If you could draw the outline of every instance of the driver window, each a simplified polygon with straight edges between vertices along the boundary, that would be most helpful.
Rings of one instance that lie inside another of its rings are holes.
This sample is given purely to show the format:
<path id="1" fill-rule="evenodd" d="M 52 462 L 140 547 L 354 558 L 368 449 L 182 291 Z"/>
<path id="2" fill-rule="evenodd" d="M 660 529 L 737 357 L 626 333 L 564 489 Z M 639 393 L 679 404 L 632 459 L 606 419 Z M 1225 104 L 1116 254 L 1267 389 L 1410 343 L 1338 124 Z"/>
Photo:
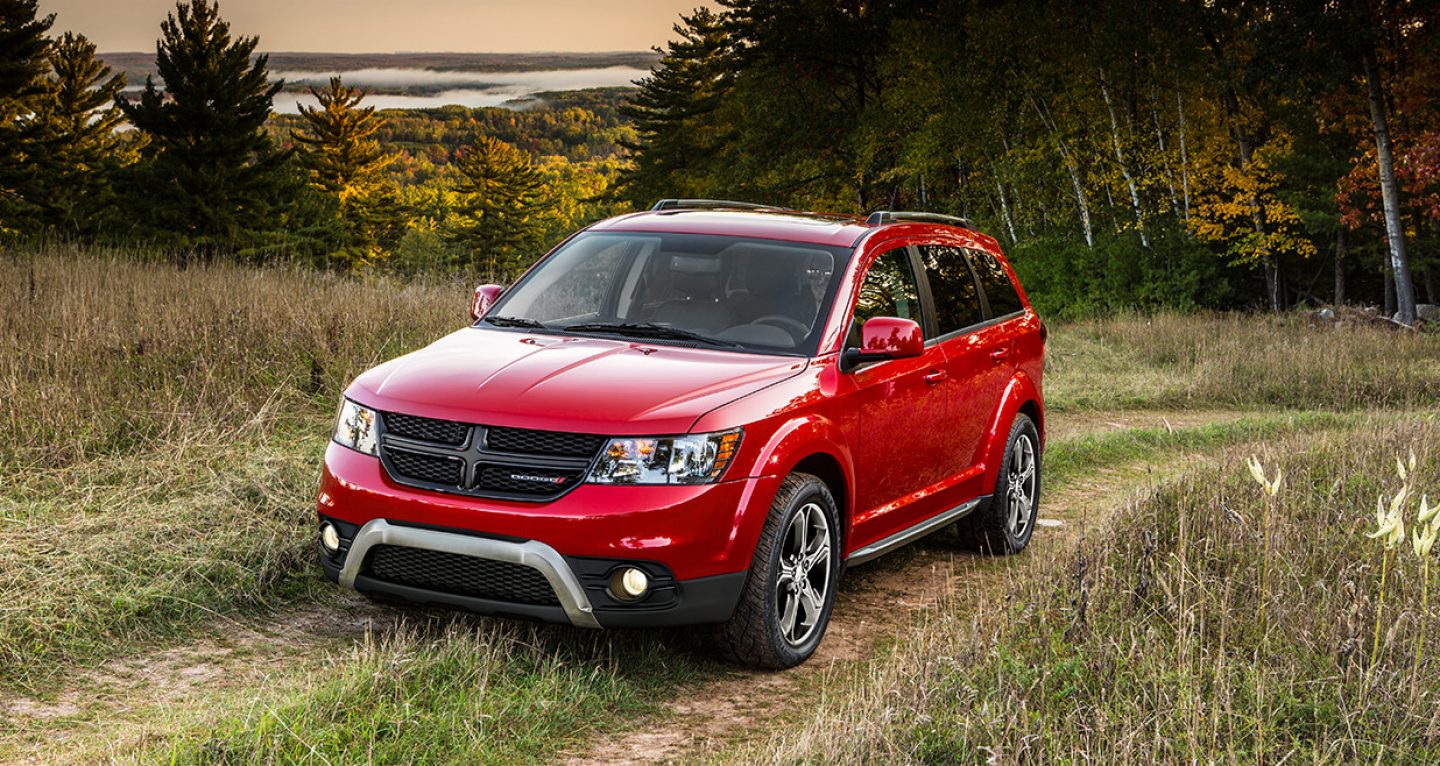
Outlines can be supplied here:
<path id="1" fill-rule="evenodd" d="M 860 288 L 847 345 L 858 347 L 860 343 L 860 331 L 863 324 L 868 319 L 881 316 L 908 319 L 922 324 L 917 284 L 907 249 L 901 246 L 881 254 L 871 265 Z"/>

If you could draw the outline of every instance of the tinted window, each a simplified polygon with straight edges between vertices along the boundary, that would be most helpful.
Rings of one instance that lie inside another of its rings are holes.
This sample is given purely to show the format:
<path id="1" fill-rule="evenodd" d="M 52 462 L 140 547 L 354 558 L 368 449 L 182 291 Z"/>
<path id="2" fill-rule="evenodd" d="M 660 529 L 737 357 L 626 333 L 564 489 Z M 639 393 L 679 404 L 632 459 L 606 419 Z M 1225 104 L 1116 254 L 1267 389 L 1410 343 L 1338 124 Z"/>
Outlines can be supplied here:
<path id="1" fill-rule="evenodd" d="M 859 345 L 860 328 L 866 320 L 875 317 L 899 317 L 921 323 L 921 309 L 916 282 L 906 248 L 901 247 L 884 253 L 875 260 L 869 269 L 859 292 L 851 330 L 851 345 Z"/>
<path id="2" fill-rule="evenodd" d="M 989 304 L 993 318 L 1021 311 L 1023 307 L 1019 296 L 1006 271 L 997 258 L 989 254 L 977 251 L 970 251 L 971 261 Z"/>
<path id="3" fill-rule="evenodd" d="M 926 271 L 934 301 L 937 325 L 937 333 L 942 335 L 957 331 L 983 321 L 983 314 L 977 288 L 964 252 L 960 248 L 935 245 L 926 245 L 919 248 L 922 263 Z"/>

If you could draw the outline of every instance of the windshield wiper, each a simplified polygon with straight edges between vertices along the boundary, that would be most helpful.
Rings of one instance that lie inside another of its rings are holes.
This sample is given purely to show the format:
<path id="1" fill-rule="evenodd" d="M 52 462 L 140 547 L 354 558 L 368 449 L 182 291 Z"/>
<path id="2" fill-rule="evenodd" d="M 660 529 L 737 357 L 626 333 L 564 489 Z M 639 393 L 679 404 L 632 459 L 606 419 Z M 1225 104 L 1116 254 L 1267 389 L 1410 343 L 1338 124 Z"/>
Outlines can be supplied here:
<path id="1" fill-rule="evenodd" d="M 743 348 L 742 344 L 711 337 L 683 329 L 652 323 L 639 323 L 622 322 L 618 323 L 582 323 L 556 328 L 563 332 L 592 333 L 610 333 L 632 337 L 691 341 L 725 347 Z"/>
<path id="2" fill-rule="evenodd" d="M 537 329 L 546 329 L 546 325 L 538 321 L 526 318 L 503 316 L 486 317 L 483 322 L 499 327 L 507 327 Z"/>

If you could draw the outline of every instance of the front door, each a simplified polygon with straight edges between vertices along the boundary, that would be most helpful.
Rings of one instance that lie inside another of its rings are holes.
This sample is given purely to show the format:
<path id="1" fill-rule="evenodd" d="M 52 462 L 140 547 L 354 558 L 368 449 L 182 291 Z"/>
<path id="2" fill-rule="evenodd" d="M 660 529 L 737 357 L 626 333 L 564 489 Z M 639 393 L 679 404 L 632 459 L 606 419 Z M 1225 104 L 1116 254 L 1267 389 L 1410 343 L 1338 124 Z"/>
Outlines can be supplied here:
<path id="1" fill-rule="evenodd" d="M 945 455 L 948 441 L 940 425 L 948 420 L 945 353 L 938 345 L 928 344 L 923 356 L 869 363 L 852 372 L 858 395 L 860 435 L 856 451 L 857 511 L 850 548 L 855 549 L 909 527 L 938 510 L 929 490 L 947 475 Z M 910 249 L 902 246 L 882 252 L 867 269 L 857 300 L 847 345 L 858 345 L 859 329 L 866 319 L 879 316 L 898 317 L 926 324 Z"/>

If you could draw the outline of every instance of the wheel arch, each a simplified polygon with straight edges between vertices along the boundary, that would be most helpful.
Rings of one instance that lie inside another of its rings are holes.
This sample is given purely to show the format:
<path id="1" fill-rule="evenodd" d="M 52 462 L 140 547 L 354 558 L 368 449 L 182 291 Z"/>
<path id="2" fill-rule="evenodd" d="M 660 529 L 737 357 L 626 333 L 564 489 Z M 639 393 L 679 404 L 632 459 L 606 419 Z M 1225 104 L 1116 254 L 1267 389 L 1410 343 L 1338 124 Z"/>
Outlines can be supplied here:
<path id="1" fill-rule="evenodd" d="M 815 476 L 825 483 L 836 503 L 840 524 L 841 546 L 849 537 L 848 531 L 853 512 L 851 505 L 851 492 L 849 486 L 849 476 L 837 457 L 825 451 L 818 451 L 800 458 L 791 469 L 789 473 L 801 472 Z"/>
<path id="2" fill-rule="evenodd" d="M 1017 371 L 1004 390 L 994 416 L 986 431 L 984 459 L 985 473 L 984 486 L 993 488 L 996 482 L 1002 457 L 1015 417 L 1019 414 L 1024 414 L 1031 418 L 1039 432 L 1042 452 L 1045 444 L 1044 411 L 1038 388 L 1024 371 Z"/>
<path id="3" fill-rule="evenodd" d="M 827 418 L 810 413 L 784 422 L 769 434 L 752 464 L 751 475 L 782 478 L 798 471 L 814 475 L 826 484 L 836 502 L 842 543 L 850 538 L 849 527 L 854 515 L 851 505 L 855 496 L 853 462 L 843 432 L 839 425 Z M 737 534 L 732 543 L 739 550 L 753 549 L 774 497 L 756 495 L 736 509 L 735 526 Z"/>
<path id="4" fill-rule="evenodd" d="M 1018 413 L 1027 415 L 1035 424 L 1040 438 L 1040 445 L 1043 451 L 1045 440 L 1045 428 L 1043 410 L 1038 398 L 1028 398 L 1018 406 Z"/>

